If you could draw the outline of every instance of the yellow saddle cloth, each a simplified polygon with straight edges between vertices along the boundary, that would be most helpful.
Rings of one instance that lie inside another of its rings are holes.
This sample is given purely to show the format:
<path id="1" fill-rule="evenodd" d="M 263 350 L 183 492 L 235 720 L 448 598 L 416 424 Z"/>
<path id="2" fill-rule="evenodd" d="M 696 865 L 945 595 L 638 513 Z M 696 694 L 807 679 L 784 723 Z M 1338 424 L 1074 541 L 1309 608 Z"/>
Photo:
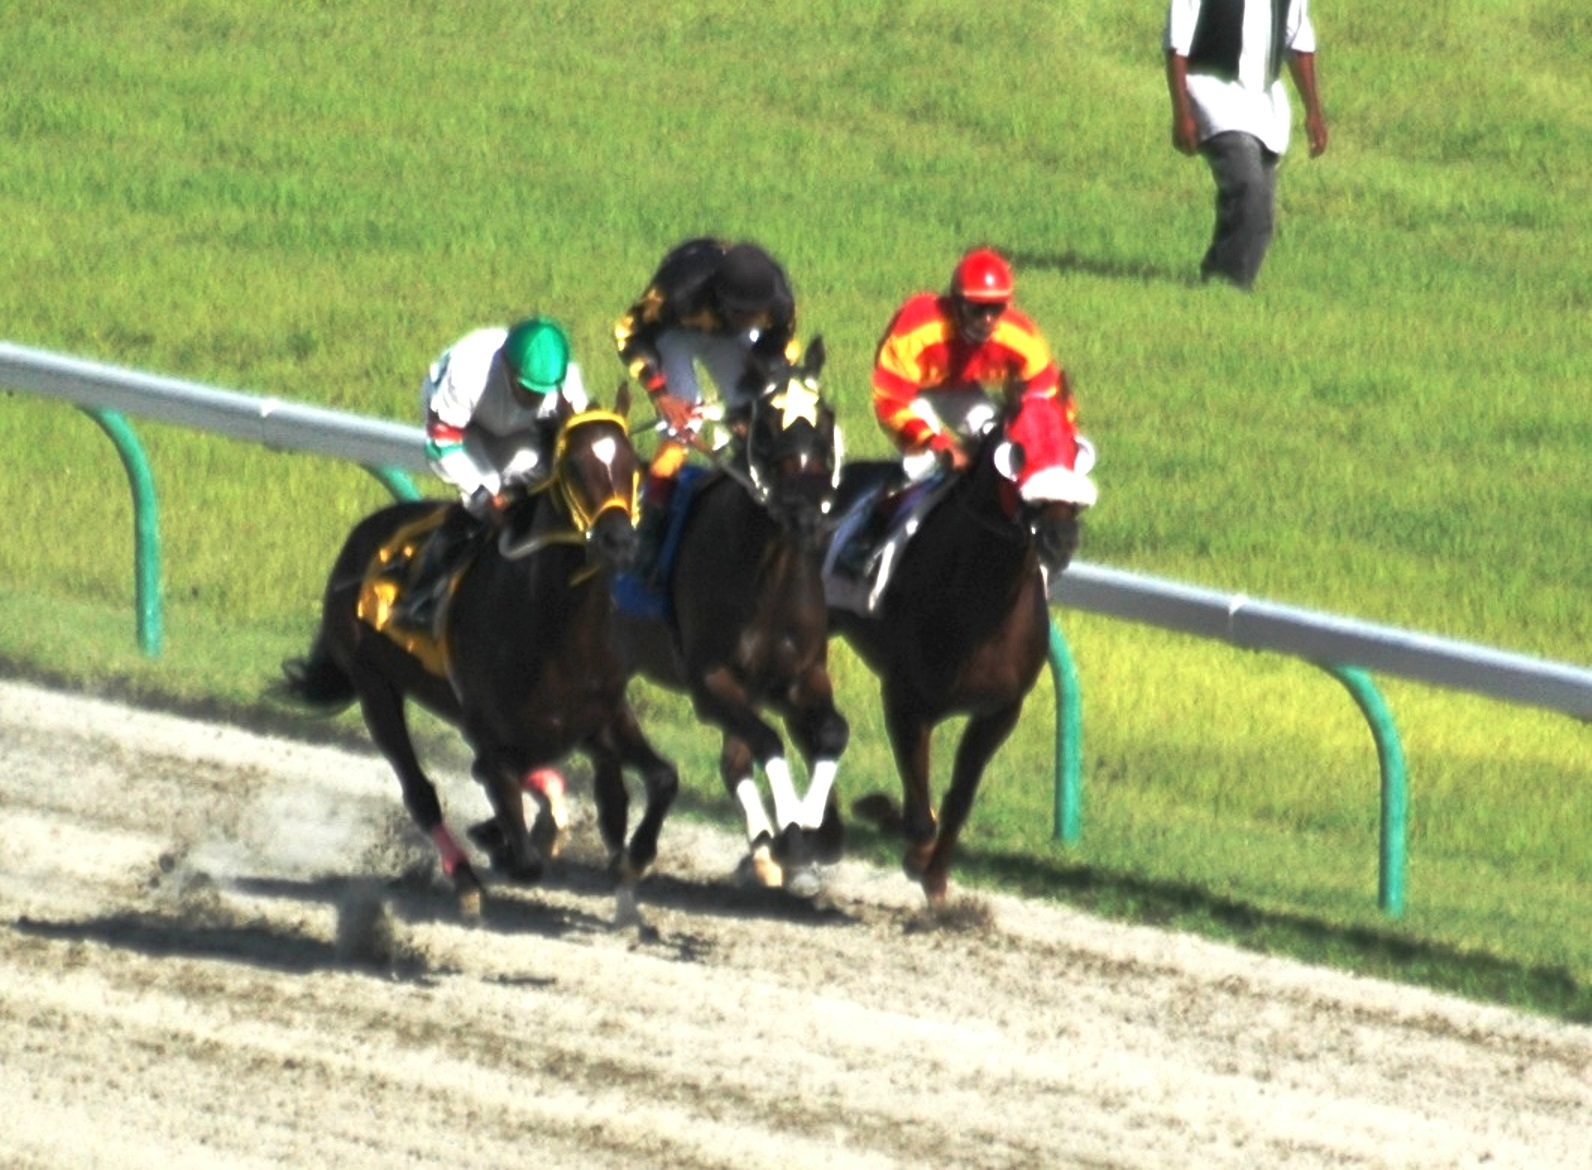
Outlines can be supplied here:
<path id="1" fill-rule="evenodd" d="M 376 552 L 367 565 L 362 580 L 356 611 L 358 617 L 420 661 L 427 670 L 443 678 L 447 677 L 448 651 L 445 638 L 434 635 L 432 631 L 416 629 L 394 620 L 394 609 L 411 583 L 412 568 L 428 537 L 442 522 L 447 509 L 439 507 L 426 515 L 398 529 Z M 457 580 L 456 571 L 448 587 L 449 600 Z M 439 609 L 439 618 L 447 611 L 446 599 Z"/>

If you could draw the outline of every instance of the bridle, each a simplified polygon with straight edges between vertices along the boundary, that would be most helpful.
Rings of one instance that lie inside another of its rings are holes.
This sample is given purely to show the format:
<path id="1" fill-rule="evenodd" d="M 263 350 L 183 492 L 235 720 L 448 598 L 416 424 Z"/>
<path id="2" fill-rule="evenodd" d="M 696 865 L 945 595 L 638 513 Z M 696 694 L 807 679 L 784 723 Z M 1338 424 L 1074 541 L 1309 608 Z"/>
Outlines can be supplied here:
<path id="1" fill-rule="evenodd" d="M 639 468 L 633 468 L 629 484 L 612 483 L 610 492 L 601 499 L 593 500 L 584 497 L 570 469 L 570 449 L 575 432 L 598 423 L 618 428 L 618 438 L 629 443 L 629 427 L 626 417 L 611 411 L 589 410 L 571 417 L 560 430 L 554 444 L 551 475 L 529 491 L 528 496 L 549 494 L 571 522 L 571 526 L 516 539 L 508 528 L 499 536 L 499 552 L 505 559 L 514 560 L 523 558 L 552 545 L 584 545 L 589 541 L 599 521 L 609 512 L 617 510 L 633 525 L 639 509 L 640 479 Z"/>

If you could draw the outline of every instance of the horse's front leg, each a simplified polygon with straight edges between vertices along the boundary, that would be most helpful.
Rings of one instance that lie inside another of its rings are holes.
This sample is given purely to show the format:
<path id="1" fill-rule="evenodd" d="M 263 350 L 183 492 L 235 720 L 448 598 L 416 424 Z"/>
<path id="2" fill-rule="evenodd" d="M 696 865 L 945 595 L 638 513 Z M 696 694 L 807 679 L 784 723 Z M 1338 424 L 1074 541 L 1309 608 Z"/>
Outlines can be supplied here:
<path id="1" fill-rule="evenodd" d="M 692 691 L 693 708 L 700 720 L 721 729 L 726 736 L 742 742 L 757 765 L 762 768 L 769 785 L 776 832 L 799 822 L 801 803 L 796 796 L 789 763 L 785 756 L 783 738 L 757 713 L 754 697 L 732 669 L 722 666 L 702 673 Z M 750 815 L 751 783 L 748 773 L 724 773 L 724 781 Z"/>
<path id="2" fill-rule="evenodd" d="M 397 774 L 402 789 L 403 801 L 412 819 L 437 849 L 444 874 L 452 881 L 462 917 L 472 920 L 481 914 L 482 885 L 463 850 L 445 822 L 436 789 L 420 765 L 409 733 L 402 692 L 383 682 L 361 679 L 356 681 L 362 715 L 374 742 Z"/>
<path id="3" fill-rule="evenodd" d="M 634 886 L 655 861 L 662 825 L 677 795 L 680 781 L 675 766 L 656 752 L 644 734 L 628 701 L 620 703 L 609 722 L 588 750 L 593 762 L 599 821 L 615 875 L 622 885 Z M 640 774 L 647 796 L 641 820 L 626 846 L 623 842 L 628 803 L 621 772 L 626 765 Z"/>
<path id="4" fill-rule="evenodd" d="M 522 780 L 523 770 L 493 756 L 477 756 L 472 768 L 473 776 L 486 790 L 500 835 L 492 850 L 493 866 L 515 881 L 530 883 L 540 880 L 543 872 L 543 859 L 531 840 L 525 819 Z"/>
<path id="5" fill-rule="evenodd" d="M 721 780 L 727 792 L 737 803 L 743 814 L 748 851 L 740 866 L 743 878 L 766 888 L 778 888 L 783 882 L 783 869 L 774 856 L 775 833 L 755 778 L 753 754 L 747 741 L 727 731 L 723 738 L 719 763 Z"/>
<path id="6" fill-rule="evenodd" d="M 887 687 L 884 694 L 885 722 L 901 781 L 903 802 L 900 828 L 908 843 L 902 863 L 909 876 L 921 880 L 928 867 L 935 848 L 936 822 L 930 792 L 933 722 L 909 693 Z"/>
<path id="7" fill-rule="evenodd" d="M 948 890 L 948 874 L 960 833 L 968 817 L 983 774 L 989 762 L 1014 729 L 1024 703 L 1020 700 L 994 713 L 969 718 L 956 754 L 952 779 L 942 804 L 938 835 L 921 876 L 921 883 L 931 905 L 943 904 Z"/>
<path id="8" fill-rule="evenodd" d="M 808 837 L 815 860 L 822 864 L 834 864 L 843 853 L 844 827 L 833 789 L 839 762 L 849 742 L 849 724 L 833 704 L 831 680 L 826 669 L 810 672 L 792 692 L 786 727 L 808 766 L 809 786 L 801 805 L 799 822 Z"/>

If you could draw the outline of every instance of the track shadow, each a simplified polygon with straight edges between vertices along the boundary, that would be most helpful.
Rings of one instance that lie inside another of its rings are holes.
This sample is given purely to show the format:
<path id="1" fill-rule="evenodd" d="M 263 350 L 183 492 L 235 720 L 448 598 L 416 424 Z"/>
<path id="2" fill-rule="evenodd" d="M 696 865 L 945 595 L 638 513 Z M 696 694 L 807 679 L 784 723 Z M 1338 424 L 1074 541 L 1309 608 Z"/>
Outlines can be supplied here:
<path id="1" fill-rule="evenodd" d="M 91 942 L 156 958 L 177 957 L 218 960 L 286 974 L 303 975 L 332 970 L 364 970 L 406 982 L 424 982 L 443 972 L 430 969 L 416 958 L 397 958 L 389 962 L 377 963 L 340 956 L 335 945 L 299 932 L 258 923 L 239 922 L 193 921 L 188 915 L 150 912 L 128 912 L 76 921 L 40 921 L 24 917 L 12 924 L 19 933 L 56 941 Z"/>
<path id="2" fill-rule="evenodd" d="M 270 878 L 228 879 L 226 887 L 251 896 L 344 906 L 364 892 L 379 888 L 380 897 L 398 919 L 407 923 L 460 924 L 457 898 L 451 891 L 433 883 L 428 875 L 406 875 L 388 882 L 376 882 L 368 877 L 336 877 L 306 881 Z M 609 930 L 609 923 L 597 916 L 518 897 L 502 897 L 504 889 L 534 891 L 534 886 L 512 886 L 490 883 L 483 906 L 481 924 L 499 933 L 534 935 L 550 939 Z"/>
<path id="3" fill-rule="evenodd" d="M 738 884 L 733 873 L 716 878 L 692 879 L 655 871 L 642 878 L 636 895 L 643 909 L 658 908 L 694 916 L 756 918 L 818 926 L 852 926 L 858 920 L 822 898 L 803 899 L 781 890 Z M 605 866 L 578 859 L 562 858 L 552 861 L 538 886 L 582 895 L 601 896 L 613 894 L 614 886 Z"/>
<path id="4" fill-rule="evenodd" d="M 1182 883 L 1156 881 L 1093 866 L 969 849 L 959 852 L 956 873 L 989 888 L 1061 902 L 1097 915 L 1140 925 L 1185 930 L 1258 952 L 1298 957 L 1392 980 L 1439 988 L 1472 998 L 1549 1012 L 1576 1023 L 1592 1023 L 1592 988 L 1566 969 L 1530 965 L 1477 950 L 1465 950 L 1389 928 L 1336 924 L 1312 916 L 1263 908 Z"/>

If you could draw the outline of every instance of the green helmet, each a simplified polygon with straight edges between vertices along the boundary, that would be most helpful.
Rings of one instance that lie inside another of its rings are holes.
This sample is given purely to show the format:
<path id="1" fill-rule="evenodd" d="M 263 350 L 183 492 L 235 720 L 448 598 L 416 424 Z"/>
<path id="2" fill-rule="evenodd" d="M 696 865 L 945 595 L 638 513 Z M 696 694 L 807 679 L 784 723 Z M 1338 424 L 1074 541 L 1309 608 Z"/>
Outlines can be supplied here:
<path id="1" fill-rule="evenodd" d="M 570 362 L 571 347 L 568 337 L 560 326 L 550 319 L 538 316 L 521 321 L 510 328 L 501 350 L 503 360 L 511 377 L 522 387 L 536 393 L 556 392 L 564 383 Z"/>

